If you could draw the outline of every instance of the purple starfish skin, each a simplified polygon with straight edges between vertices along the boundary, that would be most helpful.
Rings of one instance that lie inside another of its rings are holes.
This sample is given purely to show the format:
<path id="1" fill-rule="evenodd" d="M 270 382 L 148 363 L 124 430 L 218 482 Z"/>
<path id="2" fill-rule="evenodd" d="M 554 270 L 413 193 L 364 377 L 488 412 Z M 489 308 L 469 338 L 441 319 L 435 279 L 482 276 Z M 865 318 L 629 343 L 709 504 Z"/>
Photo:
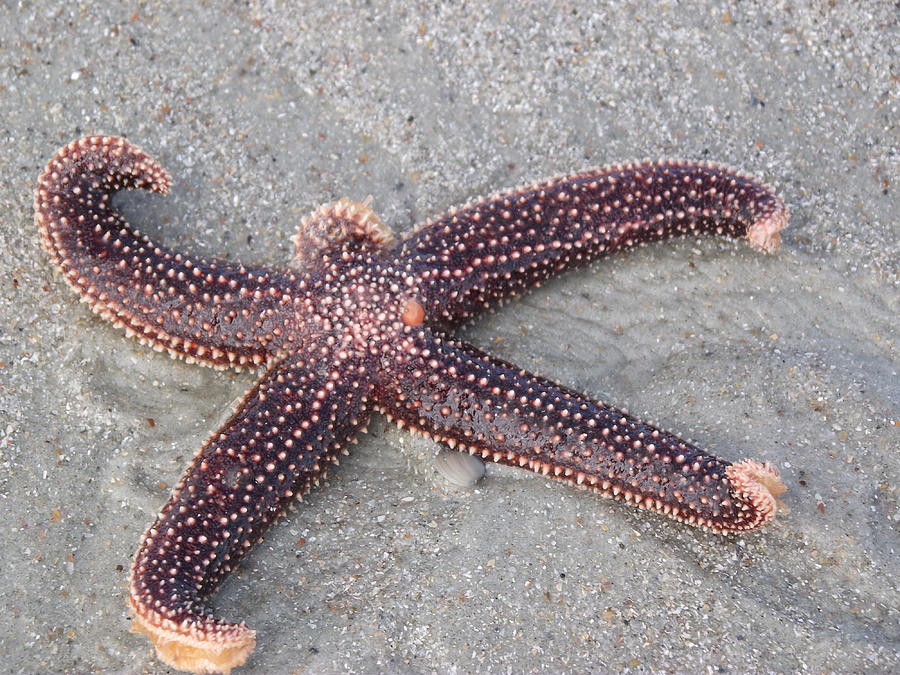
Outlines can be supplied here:
<path id="1" fill-rule="evenodd" d="M 773 519 L 783 487 L 773 466 L 752 460 L 731 464 L 615 409 L 491 357 L 440 332 L 563 271 L 577 267 L 618 249 L 675 235 L 706 232 L 747 238 L 756 249 L 774 251 L 789 211 L 772 190 L 751 177 L 713 165 L 671 161 L 611 166 L 546 181 L 472 203 L 422 226 L 398 244 L 369 206 L 345 200 L 320 208 L 299 226 L 293 265 L 279 270 L 175 254 L 130 228 L 109 204 L 116 190 L 140 188 L 166 194 L 170 177 L 153 159 L 125 139 L 91 135 L 60 149 L 40 178 L 35 198 L 36 219 L 44 244 L 67 281 L 95 311 L 155 349 L 214 367 L 265 367 L 265 372 L 229 420 L 205 442 L 142 542 L 132 568 L 130 596 L 135 628 L 150 635 L 162 660 L 180 669 L 224 673 L 245 661 L 255 645 L 254 630 L 216 619 L 201 604 L 289 503 L 316 485 L 376 411 L 461 451 L 560 478 L 713 531 L 748 531 Z"/>

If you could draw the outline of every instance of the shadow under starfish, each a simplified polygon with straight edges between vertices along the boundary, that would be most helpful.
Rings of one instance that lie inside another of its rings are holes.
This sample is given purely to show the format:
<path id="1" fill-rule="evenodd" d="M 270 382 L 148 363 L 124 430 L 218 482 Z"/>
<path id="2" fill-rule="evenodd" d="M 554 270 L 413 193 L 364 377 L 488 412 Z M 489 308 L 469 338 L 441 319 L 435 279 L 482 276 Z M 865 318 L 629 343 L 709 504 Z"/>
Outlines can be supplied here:
<path id="1" fill-rule="evenodd" d="M 710 530 L 740 532 L 757 528 L 773 519 L 783 487 L 773 466 L 751 459 L 732 464 L 612 407 L 496 359 L 445 333 L 497 303 L 610 252 L 670 236 L 706 232 L 746 238 L 755 249 L 775 251 L 789 211 L 770 188 L 751 177 L 716 165 L 665 161 L 610 166 L 545 181 L 477 201 L 417 228 L 399 243 L 368 205 L 343 199 L 305 217 L 296 236 L 294 261 L 286 268 L 252 267 L 178 253 L 150 242 L 110 207 L 112 192 L 140 188 L 166 194 L 171 180 L 158 163 L 124 138 L 90 135 L 61 149 L 41 174 L 35 197 L 36 221 L 46 248 L 67 281 L 97 313 L 156 350 L 218 368 L 265 368 L 265 372 L 228 421 L 204 443 L 156 520 L 143 537 L 132 568 L 129 597 L 136 629 L 149 635 L 163 661 L 175 667 L 205 673 L 226 671 L 245 662 L 256 642 L 253 629 L 214 618 L 202 603 L 290 502 L 318 484 L 375 411 L 458 450 L 561 479 Z"/>

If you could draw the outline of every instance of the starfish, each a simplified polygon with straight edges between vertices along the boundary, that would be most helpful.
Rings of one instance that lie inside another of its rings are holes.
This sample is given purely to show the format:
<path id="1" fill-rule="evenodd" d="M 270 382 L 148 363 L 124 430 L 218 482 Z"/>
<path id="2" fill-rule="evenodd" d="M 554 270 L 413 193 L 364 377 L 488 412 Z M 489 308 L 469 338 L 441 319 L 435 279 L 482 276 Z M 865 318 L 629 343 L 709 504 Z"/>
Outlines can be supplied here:
<path id="1" fill-rule="evenodd" d="M 142 540 L 131 570 L 129 601 L 134 614 L 133 629 L 148 634 L 163 661 L 177 668 L 206 673 L 225 672 L 245 662 L 255 645 L 255 632 L 244 624 L 216 619 L 203 603 L 289 504 L 317 485 L 377 412 L 458 451 L 557 478 L 715 532 L 747 532 L 772 521 L 785 489 L 773 465 L 753 460 L 731 463 L 608 405 L 492 357 L 449 335 L 461 323 L 557 274 L 617 250 L 676 235 L 713 233 L 746 238 L 756 250 L 775 251 L 789 214 L 785 204 L 769 187 L 747 175 L 711 164 L 667 161 L 613 165 L 543 181 L 476 201 L 417 227 L 399 242 L 368 204 L 342 199 L 303 218 L 296 235 L 294 259 L 285 267 L 250 266 L 171 251 L 133 229 L 110 205 L 113 192 L 138 188 L 166 194 L 171 178 L 155 160 L 124 138 L 94 135 L 68 144 L 51 159 L 36 188 L 35 211 L 44 246 L 68 283 L 94 311 L 153 349 L 216 368 L 262 368 L 262 375 L 231 416 L 202 446 Z"/>

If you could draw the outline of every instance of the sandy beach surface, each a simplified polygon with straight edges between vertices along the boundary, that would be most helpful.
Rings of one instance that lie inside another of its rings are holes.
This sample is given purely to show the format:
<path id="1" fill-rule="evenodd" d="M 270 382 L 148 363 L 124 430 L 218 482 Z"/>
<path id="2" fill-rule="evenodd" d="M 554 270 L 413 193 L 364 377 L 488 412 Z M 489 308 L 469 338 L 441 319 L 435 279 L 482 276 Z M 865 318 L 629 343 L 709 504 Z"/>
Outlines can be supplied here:
<path id="1" fill-rule="evenodd" d="M 397 233 L 480 195 L 543 177 L 621 160 L 666 156 L 719 161 L 756 174 L 779 190 L 793 213 L 780 251 L 763 256 L 741 242 L 713 239 L 666 242 L 612 257 L 553 282 L 465 328 L 461 334 L 487 351 L 651 420 L 732 461 L 750 456 L 776 464 L 788 485 L 788 512 L 762 532 L 740 537 L 713 535 L 520 471 L 493 466 L 474 489 L 453 488 L 432 469 L 436 444 L 403 433 L 379 419 L 324 486 L 285 516 L 210 601 L 218 614 L 258 629 L 258 649 L 237 675 L 276 673 L 898 672 L 900 666 L 900 605 L 898 556 L 900 189 L 900 30 L 896 3 L 679 2 L 333 2 L 324 3 L 6 2 L 0 6 L 0 601 L 0 671 L 12 673 L 166 673 L 146 638 L 128 632 L 126 576 L 139 539 L 197 449 L 255 378 L 186 365 L 133 343 L 78 302 L 42 251 L 33 219 L 32 196 L 38 174 L 58 147 L 86 133 L 124 134 L 160 159 L 176 180 L 169 197 L 124 194 L 116 202 L 135 226 L 178 249 L 279 266 L 288 261 L 294 228 L 307 211 L 340 197 L 366 198 Z"/>

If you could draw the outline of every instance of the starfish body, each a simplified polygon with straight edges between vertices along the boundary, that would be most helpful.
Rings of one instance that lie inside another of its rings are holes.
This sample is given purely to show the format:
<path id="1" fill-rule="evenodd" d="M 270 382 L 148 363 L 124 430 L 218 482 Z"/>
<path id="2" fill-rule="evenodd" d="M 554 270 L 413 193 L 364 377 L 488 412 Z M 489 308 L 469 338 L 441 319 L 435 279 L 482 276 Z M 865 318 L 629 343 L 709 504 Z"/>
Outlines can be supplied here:
<path id="1" fill-rule="evenodd" d="M 172 252 L 131 228 L 109 205 L 112 192 L 136 187 L 166 194 L 171 179 L 153 159 L 125 139 L 91 135 L 61 149 L 40 177 L 35 199 L 36 220 L 45 246 L 66 280 L 95 311 L 152 348 L 217 368 L 263 368 L 264 373 L 227 422 L 205 442 L 141 543 L 132 568 L 129 597 L 136 629 L 149 635 L 165 663 L 197 672 L 226 672 L 245 661 L 256 643 L 250 628 L 214 618 L 202 603 L 284 509 L 321 480 L 377 411 L 454 449 L 555 477 L 716 532 L 738 532 L 756 529 L 773 519 L 783 487 L 773 466 L 749 459 L 733 464 L 609 406 L 489 356 L 445 331 L 557 274 L 623 248 L 676 235 L 707 232 L 747 238 L 756 249 L 774 251 L 789 211 L 771 189 L 749 176 L 713 165 L 672 161 L 617 165 L 557 178 L 479 200 L 421 226 L 399 243 L 367 205 L 345 200 L 320 208 L 300 223 L 292 263 L 283 268 L 252 267 Z"/>

